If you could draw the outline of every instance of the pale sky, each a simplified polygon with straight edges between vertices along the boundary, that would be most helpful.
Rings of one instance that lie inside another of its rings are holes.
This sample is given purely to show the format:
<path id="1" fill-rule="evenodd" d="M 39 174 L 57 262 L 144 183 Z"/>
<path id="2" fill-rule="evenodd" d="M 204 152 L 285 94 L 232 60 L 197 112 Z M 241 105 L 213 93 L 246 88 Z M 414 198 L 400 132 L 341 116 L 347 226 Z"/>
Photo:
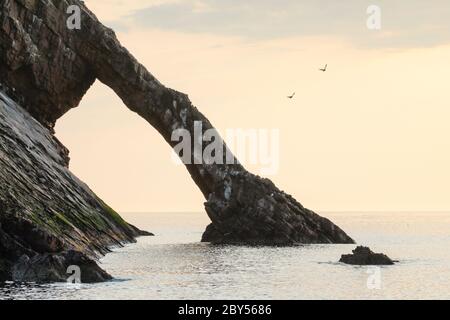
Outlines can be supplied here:
<path id="1" fill-rule="evenodd" d="M 222 133 L 229 128 L 260 128 L 280 130 L 280 171 L 271 178 L 281 189 L 291 194 L 304 205 L 316 211 L 376 210 L 450 210 L 449 184 L 450 142 L 448 80 L 450 73 L 450 2 L 433 0 L 433 6 L 424 1 L 311 1 L 284 1 L 116 0 L 88 0 L 87 4 L 105 24 L 114 28 L 121 43 L 165 85 L 189 94 L 192 101 Z M 126 108 L 114 92 L 97 82 L 84 98 L 80 106 L 66 114 L 57 124 L 56 134 L 71 151 L 71 169 L 110 205 L 121 212 L 202 211 L 204 199 L 184 168 L 173 164 L 169 147 L 152 127 Z M 378 31 L 366 29 L 367 7 L 377 3 L 382 11 L 382 28 Z M 298 93 L 292 101 L 285 97 L 294 91 Z M 329 69 L 324 73 L 318 71 L 326 62 Z M 255 172 L 258 166 L 247 166 Z"/>

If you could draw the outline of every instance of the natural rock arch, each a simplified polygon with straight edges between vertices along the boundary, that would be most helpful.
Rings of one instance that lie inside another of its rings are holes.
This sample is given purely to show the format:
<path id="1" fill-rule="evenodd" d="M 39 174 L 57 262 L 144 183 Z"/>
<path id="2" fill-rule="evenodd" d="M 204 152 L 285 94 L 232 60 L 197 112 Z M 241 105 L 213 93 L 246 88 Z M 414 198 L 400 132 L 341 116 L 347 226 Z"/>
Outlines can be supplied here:
<path id="1" fill-rule="evenodd" d="M 120 44 L 112 30 L 104 27 L 80 0 L 3 0 L 0 20 L 3 24 L 0 32 L 1 60 L 0 71 L 3 81 L 9 88 L 13 88 L 22 105 L 41 123 L 51 128 L 64 113 L 78 105 L 82 97 L 97 78 L 113 90 L 129 109 L 137 113 L 153 126 L 172 147 L 177 143 L 170 140 L 174 129 L 185 129 L 194 132 L 194 122 L 200 121 L 204 131 L 213 128 L 208 119 L 193 106 L 187 95 L 166 87 L 154 77 Z M 282 245 L 297 243 L 352 243 L 352 239 L 330 221 L 305 208 L 293 198 L 280 190 L 269 180 L 250 174 L 235 158 L 235 164 L 189 164 L 185 166 L 206 199 L 205 208 L 212 222 L 203 236 L 203 240 L 213 242 Z M 66 25 L 68 5 L 78 5 L 81 9 L 81 30 L 69 30 Z"/>

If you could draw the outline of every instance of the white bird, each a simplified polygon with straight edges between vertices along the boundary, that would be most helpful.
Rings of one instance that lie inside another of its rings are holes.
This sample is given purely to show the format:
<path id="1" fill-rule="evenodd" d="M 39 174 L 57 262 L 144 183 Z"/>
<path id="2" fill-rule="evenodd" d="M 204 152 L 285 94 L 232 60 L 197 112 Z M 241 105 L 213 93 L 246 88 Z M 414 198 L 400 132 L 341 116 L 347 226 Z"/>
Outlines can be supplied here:
<path id="1" fill-rule="evenodd" d="M 292 99 L 293 99 L 294 95 L 295 97 L 295 91 L 292 95 L 288 96 L 287 97 L 287 98 Z"/>
<path id="2" fill-rule="evenodd" d="M 327 69 L 327 63 L 324 68 L 319 69 L 319 71 L 325 72 Z"/>

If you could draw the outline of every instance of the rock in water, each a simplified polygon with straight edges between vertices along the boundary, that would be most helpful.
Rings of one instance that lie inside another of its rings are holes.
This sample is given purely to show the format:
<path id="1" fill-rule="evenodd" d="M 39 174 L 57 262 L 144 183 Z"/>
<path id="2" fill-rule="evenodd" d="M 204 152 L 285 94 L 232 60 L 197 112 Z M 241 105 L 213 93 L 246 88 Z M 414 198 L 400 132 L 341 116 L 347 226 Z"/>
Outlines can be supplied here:
<path id="1" fill-rule="evenodd" d="M 362 246 L 358 246 L 357 248 L 353 250 L 353 254 L 345 254 L 341 256 L 340 261 L 347 264 L 356 265 L 393 265 L 394 261 L 384 254 L 380 253 L 376 253 L 372 252 L 370 248 Z"/>
<path id="2" fill-rule="evenodd" d="M 163 138 L 173 147 L 179 142 L 171 139 L 174 129 L 187 129 L 195 140 L 194 128 L 196 123 L 202 123 L 202 133 L 213 128 L 208 119 L 193 106 L 187 95 L 164 86 L 121 45 L 112 30 L 102 25 L 81 0 L 2 0 L 0 4 L 0 82 L 5 93 L 2 105 L 5 123 L 2 133 L 0 205 L 0 235 L 9 240 L 0 246 L 0 270 L 7 270 L 24 254 L 33 260 L 33 254 L 57 254 L 74 249 L 93 259 L 96 252 L 105 253 L 109 244 L 132 240 L 140 233 L 121 219 L 116 213 L 102 202 L 82 183 L 68 171 L 68 152 L 51 133 L 56 121 L 69 110 L 77 106 L 83 96 L 96 79 L 113 89 L 128 108 L 138 114 L 159 131 Z M 224 152 L 223 164 L 186 164 L 187 169 L 206 199 L 205 209 L 212 222 L 203 236 L 204 241 L 219 243 L 286 245 L 297 243 L 354 243 L 349 236 L 330 221 L 305 208 L 293 198 L 276 187 L 271 181 L 249 173 L 234 157 Z M 81 11 L 81 30 L 67 28 L 67 7 L 77 5 Z M 14 102 L 5 97 L 7 93 Z M 190 163 L 195 163 L 193 154 Z M 44 256 L 44 265 L 49 260 Z"/>
<path id="3" fill-rule="evenodd" d="M 73 282 L 88 283 L 92 283 L 110 280 L 112 277 L 98 266 L 96 262 L 88 258 L 83 254 L 77 251 L 71 250 L 55 254 L 44 254 L 36 255 L 31 258 L 25 255 L 15 264 L 12 270 L 12 279 L 18 279 L 22 282 L 33 282 L 37 281 L 54 282 L 63 282 L 70 281 L 69 277 L 76 271 L 69 268 L 75 266 L 80 268 L 79 279 L 74 279 Z"/>

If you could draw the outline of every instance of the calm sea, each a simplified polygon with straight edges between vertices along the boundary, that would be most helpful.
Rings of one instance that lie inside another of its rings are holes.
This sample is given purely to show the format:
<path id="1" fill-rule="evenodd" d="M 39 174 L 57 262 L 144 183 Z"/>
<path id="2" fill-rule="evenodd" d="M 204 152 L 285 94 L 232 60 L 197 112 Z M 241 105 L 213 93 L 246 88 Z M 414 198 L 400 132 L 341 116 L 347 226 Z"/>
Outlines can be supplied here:
<path id="1" fill-rule="evenodd" d="M 42 285 L 10 283 L 0 287 L 0 299 L 450 299 L 450 213 L 398 213 L 322 213 L 340 226 L 360 244 L 367 245 L 377 252 L 382 252 L 399 261 L 397 265 L 378 268 L 351 266 L 338 263 L 341 254 L 350 253 L 355 245 L 308 245 L 286 248 L 226 246 L 215 246 L 198 242 L 208 221 L 205 213 L 122 214 L 127 220 L 143 229 L 154 232 L 157 236 L 140 238 L 137 243 L 116 249 L 101 260 L 101 266 L 114 276 L 116 280 L 99 284 L 62 284 Z"/>

